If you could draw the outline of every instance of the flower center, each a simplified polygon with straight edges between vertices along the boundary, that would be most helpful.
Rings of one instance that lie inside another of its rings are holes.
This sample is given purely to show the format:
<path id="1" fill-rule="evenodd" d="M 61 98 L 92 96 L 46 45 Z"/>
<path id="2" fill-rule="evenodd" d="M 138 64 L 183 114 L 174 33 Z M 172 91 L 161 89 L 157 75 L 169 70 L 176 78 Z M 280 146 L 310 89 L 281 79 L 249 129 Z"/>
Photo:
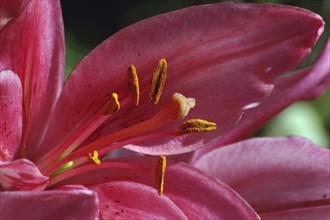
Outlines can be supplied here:
<path id="1" fill-rule="evenodd" d="M 114 166 L 120 164 L 109 161 L 102 163 L 102 158 L 112 150 L 131 144 L 147 140 L 170 136 L 183 135 L 190 133 L 211 131 L 216 129 L 216 124 L 202 119 L 191 119 L 181 124 L 176 131 L 162 132 L 155 133 L 156 130 L 176 120 L 181 120 L 186 117 L 191 109 L 195 107 L 195 99 L 186 97 L 179 93 L 174 93 L 170 100 L 164 106 L 161 110 L 151 117 L 141 122 L 136 123 L 110 134 L 100 138 L 83 146 L 84 141 L 101 125 L 111 116 L 120 110 L 120 106 L 127 104 L 128 99 L 123 99 L 120 104 L 117 93 L 113 93 L 108 101 L 98 113 L 92 116 L 84 123 L 63 143 L 50 152 L 41 157 L 36 163 L 43 174 L 51 177 L 50 185 L 56 184 L 67 178 L 80 173 L 89 171 L 97 168 L 94 166 L 101 167 Z M 167 60 L 161 59 L 156 66 L 151 81 L 149 93 L 150 102 L 155 106 L 159 102 L 165 83 L 167 75 Z M 128 69 L 127 77 L 128 87 L 131 102 L 137 107 L 140 103 L 140 91 L 138 75 L 135 66 L 131 65 Z M 156 166 L 155 177 L 158 193 L 162 196 L 164 188 L 164 180 L 166 164 L 166 156 L 160 156 Z M 133 166 L 126 166 L 131 168 Z"/>

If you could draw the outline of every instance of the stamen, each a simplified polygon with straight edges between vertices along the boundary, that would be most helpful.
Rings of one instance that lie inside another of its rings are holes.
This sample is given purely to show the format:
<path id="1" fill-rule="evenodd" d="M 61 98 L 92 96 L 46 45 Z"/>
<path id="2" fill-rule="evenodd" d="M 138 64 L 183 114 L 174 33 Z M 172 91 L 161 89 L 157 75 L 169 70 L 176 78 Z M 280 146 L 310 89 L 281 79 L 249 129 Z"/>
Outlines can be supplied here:
<path id="1" fill-rule="evenodd" d="M 188 107 L 182 107 L 182 105 L 186 105 L 186 102 L 180 101 L 176 98 L 172 98 L 159 112 L 152 117 L 146 120 L 129 126 L 129 127 L 122 129 L 103 137 L 98 139 L 91 143 L 85 146 L 80 148 L 80 150 L 88 150 L 88 152 L 99 149 L 105 146 L 118 141 L 131 137 L 148 133 L 162 127 L 172 121 L 178 119 L 177 117 L 181 109 L 185 109 Z"/>
<path id="2" fill-rule="evenodd" d="M 77 183 L 73 177 L 70 181 L 70 178 L 84 173 L 92 173 L 93 171 L 108 170 L 112 169 L 113 168 L 121 168 L 126 169 L 135 170 L 139 172 L 145 172 L 150 173 L 150 170 L 139 166 L 127 163 L 119 162 L 103 162 L 105 163 L 101 163 L 99 166 L 91 165 L 86 165 L 72 169 L 55 176 L 51 178 L 49 184 L 48 183 L 48 188 L 54 188 L 57 184 L 57 186 L 61 184 L 59 183 L 64 180 L 68 180 L 71 184 L 77 184 Z M 94 178 L 92 175 L 90 180 L 90 182 L 94 182 Z"/>
<path id="3" fill-rule="evenodd" d="M 99 158 L 103 157 L 112 150 L 120 148 L 130 144 L 135 144 L 142 141 L 147 140 L 157 139 L 167 137 L 171 137 L 177 133 L 173 132 L 168 132 L 166 133 L 154 133 L 145 135 L 137 136 L 132 138 L 124 139 L 126 140 L 116 142 L 105 147 L 101 148 L 98 150 L 98 154 Z M 64 164 L 68 163 L 70 161 L 74 163 L 74 166 L 70 167 L 71 169 L 77 167 L 90 161 L 89 157 L 86 157 L 86 154 L 92 150 L 88 149 L 85 148 L 74 152 L 60 160 L 57 161 L 42 171 L 43 175 L 47 175 L 55 171 L 56 170 Z"/>
<path id="4" fill-rule="evenodd" d="M 74 161 L 74 167 L 79 166 L 83 163 L 87 163 L 93 157 L 92 153 L 89 158 L 85 156 L 98 149 L 98 157 L 103 156 L 109 151 L 130 144 L 159 137 L 164 137 L 176 135 L 175 131 L 164 133 L 155 133 L 151 134 L 150 132 L 164 126 L 174 120 L 181 119 L 187 115 L 190 109 L 194 107 L 195 103 L 195 98 L 187 98 L 181 94 L 175 93 L 166 105 L 156 114 L 152 117 L 144 121 L 128 126 L 127 128 L 121 129 L 108 135 L 98 139 L 95 141 L 79 148 L 79 150 L 72 152 L 79 144 L 74 144 L 75 148 L 71 148 L 71 144 L 69 148 L 60 148 L 64 150 L 60 156 L 57 156 L 51 161 L 52 163 L 47 162 L 42 168 L 43 173 L 51 173 L 66 162 L 70 161 Z M 104 107 L 101 114 L 105 117 L 103 114 Z M 54 159 L 58 158 L 58 160 Z"/>
<path id="5" fill-rule="evenodd" d="M 120 106 L 118 99 L 118 95 L 114 92 L 109 100 L 98 112 L 93 115 L 86 121 L 71 135 L 61 144 L 56 147 L 51 151 L 45 154 L 36 161 L 36 163 L 41 170 L 45 169 L 48 166 L 59 158 L 63 158 L 73 151 L 93 132 L 103 123 L 114 113 L 119 110 Z M 129 100 L 125 99 L 121 102 L 125 104 Z"/>
<path id="6" fill-rule="evenodd" d="M 203 132 L 212 131 L 216 129 L 216 123 L 200 119 L 190 119 L 181 124 L 177 130 L 177 135 L 182 135 L 190 133 L 199 133 Z"/>
<path id="7" fill-rule="evenodd" d="M 90 159 L 94 161 L 95 164 L 100 165 L 101 162 L 98 157 L 98 151 L 94 150 L 92 155 L 90 152 L 89 157 Z"/>
<path id="8" fill-rule="evenodd" d="M 151 103 L 155 105 L 158 103 L 163 90 L 167 74 L 167 63 L 165 59 L 164 58 L 160 60 L 159 61 L 154 71 L 152 78 L 150 90 L 149 95 Z"/>
<path id="9" fill-rule="evenodd" d="M 128 86 L 129 92 L 131 99 L 132 103 L 138 106 L 139 102 L 140 91 L 139 90 L 139 82 L 138 77 L 135 66 L 133 65 L 131 65 L 128 69 Z"/>
<path id="10" fill-rule="evenodd" d="M 155 180 L 159 196 L 160 195 L 162 195 L 164 191 L 164 183 L 166 167 L 166 156 L 160 156 L 157 163 L 155 171 Z"/>
<path id="11" fill-rule="evenodd" d="M 63 172 L 64 171 L 69 169 L 73 167 L 74 163 L 74 161 L 70 161 L 66 163 L 61 166 L 49 175 L 49 176 L 53 177 L 52 176 L 58 175 L 58 174 Z"/>
<path id="12" fill-rule="evenodd" d="M 116 93 L 112 93 L 112 99 L 111 99 L 107 102 L 105 107 L 104 108 L 104 115 L 109 115 L 114 113 L 118 111 L 119 111 L 120 107 L 120 104 L 118 98 L 118 94 Z"/>

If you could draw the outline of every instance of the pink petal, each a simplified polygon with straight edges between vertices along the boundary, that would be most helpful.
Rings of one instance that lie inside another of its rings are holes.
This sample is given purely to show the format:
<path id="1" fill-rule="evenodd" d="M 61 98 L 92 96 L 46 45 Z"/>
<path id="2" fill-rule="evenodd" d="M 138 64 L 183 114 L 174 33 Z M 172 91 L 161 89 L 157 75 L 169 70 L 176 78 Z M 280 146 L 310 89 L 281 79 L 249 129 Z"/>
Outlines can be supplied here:
<path id="1" fill-rule="evenodd" d="M 97 185 L 91 189 L 97 193 L 100 201 L 99 208 L 103 219 L 177 219 L 188 219 L 180 209 L 166 196 L 160 196 L 155 192 L 154 188 L 136 182 L 122 181 L 112 181 L 114 182 Z"/>
<path id="2" fill-rule="evenodd" d="M 99 216 L 97 207 L 98 203 L 97 195 L 91 191 L 86 189 L 73 189 L 71 190 L 32 191 L 0 192 L 0 205 L 1 219 L 53 219 L 98 219 Z"/>
<path id="3" fill-rule="evenodd" d="M 37 166 L 30 161 L 26 159 L 18 159 L 20 160 L 15 160 L 11 162 L 0 162 L 0 184 L 2 189 L 9 190 L 41 190 L 45 189 L 49 181 L 49 177 L 42 175 L 39 170 Z"/>
<path id="4" fill-rule="evenodd" d="M 19 78 L 16 74 L 9 70 L 0 71 L 0 110 L 1 114 L 0 129 L 0 161 L 9 161 L 13 159 L 18 149 L 21 140 L 22 126 L 22 88 L 21 83 Z"/>
<path id="5" fill-rule="evenodd" d="M 330 217 L 330 213 L 323 212 L 330 205 L 330 191 L 329 187 L 330 171 L 330 150 L 322 148 L 305 139 L 296 137 L 284 138 L 266 138 L 252 139 L 217 149 L 207 153 L 194 163 L 195 166 L 217 177 L 229 185 L 251 204 L 251 205 L 259 214 L 267 216 L 267 215 L 280 218 L 289 219 L 285 217 L 296 215 L 301 217 L 308 210 L 312 210 L 316 216 Z M 312 219 L 320 219 L 315 217 Z"/>
<path id="6" fill-rule="evenodd" d="M 197 170 L 193 169 L 190 166 L 182 164 L 177 164 L 167 169 L 167 173 L 165 189 L 168 191 L 168 195 L 183 211 L 191 219 L 197 219 L 201 217 L 207 219 L 260 219 L 241 198 L 225 184 L 217 179 Z"/>
<path id="7" fill-rule="evenodd" d="M 272 118 L 294 102 L 298 101 L 314 99 L 318 97 L 329 87 L 330 81 L 330 39 L 329 39 L 319 58 L 312 66 L 301 70 L 284 77 L 280 78 L 275 81 L 275 88 L 271 95 L 260 105 L 257 107 L 246 111 L 239 123 L 231 130 L 222 136 L 219 140 L 208 146 L 195 152 L 192 160 L 196 160 L 205 153 L 224 145 L 248 138 L 250 136 Z"/>
<path id="8" fill-rule="evenodd" d="M 125 106 L 99 130 L 95 132 L 93 139 L 113 132 L 150 117 L 163 106 L 174 92 L 179 92 L 188 97 L 196 97 L 197 105 L 190 116 L 215 121 L 219 125 L 217 131 L 202 135 L 196 134 L 178 138 L 162 139 L 130 148 L 140 152 L 152 154 L 168 154 L 185 152 L 202 146 L 232 128 L 246 109 L 255 105 L 265 98 L 273 88 L 272 82 L 276 76 L 296 66 L 307 56 L 323 29 L 323 21 L 319 16 L 302 9 L 276 5 L 245 4 L 225 3 L 192 7 L 154 17 L 128 27 L 109 38 L 83 59 L 73 72 L 62 93 L 49 129 L 39 155 L 66 139 L 83 122 L 103 106 L 112 92 L 117 92 L 121 100 L 127 98 L 126 74 L 128 66 L 133 63 L 137 68 L 143 90 L 139 108 L 132 108 L 131 103 Z M 158 60 L 164 57 L 168 60 L 169 71 L 164 93 L 158 106 L 153 108 L 148 102 L 147 93 L 152 72 Z M 176 122 L 162 130 L 173 131 L 182 122 Z"/>
<path id="9" fill-rule="evenodd" d="M 140 167 L 140 171 L 136 169 L 113 168 L 109 169 L 99 169 L 72 177 L 62 182 L 61 185 L 70 184 L 78 184 L 90 185 L 90 189 L 94 190 L 100 194 L 100 211 L 106 212 L 101 215 L 108 216 L 117 215 L 116 211 L 121 215 L 130 215 L 133 208 L 145 210 L 151 215 L 156 215 L 156 208 L 158 213 L 162 213 L 166 211 L 168 216 L 178 216 L 183 214 L 190 219 L 196 219 L 200 218 L 211 219 L 257 219 L 258 217 L 248 205 L 233 191 L 228 186 L 217 180 L 190 166 L 181 163 L 168 161 L 168 168 L 166 169 L 164 195 L 159 196 L 155 188 L 154 177 L 154 168 L 156 165 L 156 159 L 151 157 L 135 157 L 113 160 L 108 162 L 118 161 L 125 162 L 133 166 Z M 143 195 L 144 199 L 149 202 L 141 203 L 138 202 L 140 198 L 133 195 Z M 164 211 L 162 206 L 151 205 L 151 204 L 164 203 Z M 108 203 L 110 207 L 116 207 L 113 209 L 105 207 Z M 155 202 L 155 196 L 161 200 Z M 114 200 L 121 200 L 119 204 Z M 128 212 L 123 213 L 121 209 Z M 181 212 L 177 211 L 179 207 Z"/>
<path id="10" fill-rule="evenodd" d="M 64 71 L 64 43 L 63 24 L 61 14 L 60 2 L 58 0 L 52 1 L 41 1 L 23 0 L 19 6 L 18 14 L 0 30 L 0 42 L 1 46 L 0 55 L 0 70 L 10 69 L 19 75 L 23 86 L 25 119 L 26 125 L 23 145 L 27 147 L 26 157 L 30 154 L 38 144 L 43 133 L 49 114 L 60 91 L 63 83 Z"/>

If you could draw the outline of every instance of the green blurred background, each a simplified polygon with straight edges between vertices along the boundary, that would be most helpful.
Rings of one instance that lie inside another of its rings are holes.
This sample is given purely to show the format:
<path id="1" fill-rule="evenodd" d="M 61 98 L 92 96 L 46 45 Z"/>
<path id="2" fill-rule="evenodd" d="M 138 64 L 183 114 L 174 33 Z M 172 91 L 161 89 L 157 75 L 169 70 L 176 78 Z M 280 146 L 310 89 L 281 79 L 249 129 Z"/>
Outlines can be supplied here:
<path id="1" fill-rule="evenodd" d="M 109 0 L 63 0 L 61 1 L 66 33 L 66 76 L 68 76 L 72 69 L 83 56 L 108 37 L 119 30 L 129 25 L 148 17 L 162 13 L 194 5 L 222 2 L 225 1 L 209 0 L 119 0 L 115 1 Z M 256 136 L 270 136 L 297 135 L 309 138 L 314 142 L 323 146 L 329 147 L 330 141 L 330 88 L 326 93 L 317 100 L 310 102 L 301 102 L 293 105 L 281 113 L 256 134 Z M 241 0 L 234 2 L 265 3 L 271 3 L 291 5 L 305 8 L 321 15 L 326 23 L 325 32 L 317 44 L 310 57 L 300 68 L 313 62 L 316 58 L 329 35 L 330 0 Z"/>

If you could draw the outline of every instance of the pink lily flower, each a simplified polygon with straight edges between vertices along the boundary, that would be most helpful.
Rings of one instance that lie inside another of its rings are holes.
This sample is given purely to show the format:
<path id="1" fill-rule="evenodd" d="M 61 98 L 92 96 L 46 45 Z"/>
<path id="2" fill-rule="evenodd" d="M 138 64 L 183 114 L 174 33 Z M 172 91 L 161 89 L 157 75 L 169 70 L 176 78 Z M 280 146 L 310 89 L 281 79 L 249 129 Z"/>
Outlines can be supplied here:
<path id="1" fill-rule="evenodd" d="M 88 219 L 133 217 L 150 218 L 162 217 L 183 219 L 196 217 L 234 219 L 255 219 L 259 217 L 248 204 L 230 188 L 218 180 L 187 165 L 170 161 L 166 173 L 166 190 L 163 196 L 158 196 L 155 184 L 160 194 L 163 186 L 165 167 L 164 158 L 159 161 L 152 157 L 128 158 L 105 161 L 99 159 L 111 150 L 123 147 L 142 153 L 154 155 L 167 155 L 189 152 L 202 147 L 224 134 L 234 127 L 245 111 L 260 104 L 272 91 L 275 78 L 301 63 L 308 54 L 323 30 L 323 21 L 319 16 L 303 9 L 274 5 L 250 5 L 230 3 L 193 7 L 151 18 L 126 28 L 106 40 L 83 59 L 73 71 L 69 79 L 64 84 L 64 47 L 63 26 L 59 1 L 5 1 L 1 0 L 0 59 L 0 82 L 1 134 L 0 151 L 1 215 L 8 219 L 26 217 L 32 215 L 37 218 L 84 218 Z M 214 124 L 220 125 L 216 131 L 200 134 L 185 134 L 191 131 L 199 131 L 198 123 L 215 128 Z M 182 124 L 184 116 L 189 119 L 201 118 L 215 122 L 195 121 Z M 154 67 L 161 77 L 156 76 L 149 91 L 151 73 Z M 160 86 L 164 83 L 166 68 L 168 73 L 165 87 Z M 135 66 L 138 73 L 139 83 L 136 79 Z M 127 71 L 130 75 L 127 87 Z"/>

